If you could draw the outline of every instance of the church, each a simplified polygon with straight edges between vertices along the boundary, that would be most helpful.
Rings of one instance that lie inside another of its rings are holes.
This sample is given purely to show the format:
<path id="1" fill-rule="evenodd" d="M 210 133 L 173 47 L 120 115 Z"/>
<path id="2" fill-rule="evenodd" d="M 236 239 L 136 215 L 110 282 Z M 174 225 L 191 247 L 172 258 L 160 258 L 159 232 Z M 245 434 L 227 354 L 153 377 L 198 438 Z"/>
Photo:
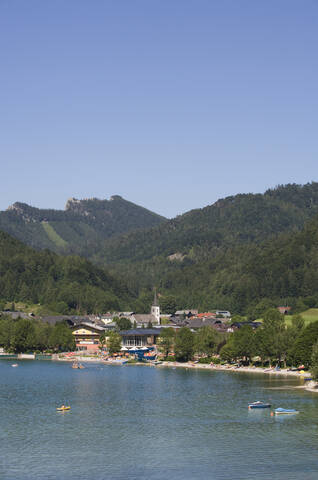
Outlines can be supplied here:
<path id="1" fill-rule="evenodd" d="M 138 327 L 142 326 L 146 328 L 150 325 L 155 326 L 159 326 L 160 324 L 160 308 L 156 293 L 155 291 L 153 305 L 152 303 L 150 314 L 132 314 L 130 317 L 131 322 L 133 323 L 135 322 L 137 327 Z"/>

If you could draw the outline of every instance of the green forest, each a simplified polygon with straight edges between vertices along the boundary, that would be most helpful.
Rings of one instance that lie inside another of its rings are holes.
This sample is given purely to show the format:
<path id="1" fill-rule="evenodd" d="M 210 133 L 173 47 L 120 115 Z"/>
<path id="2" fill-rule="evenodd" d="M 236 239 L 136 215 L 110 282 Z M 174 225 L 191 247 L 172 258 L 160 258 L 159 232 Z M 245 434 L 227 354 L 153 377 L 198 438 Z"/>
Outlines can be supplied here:
<path id="1" fill-rule="evenodd" d="M 0 233 L 0 303 L 19 302 L 43 305 L 51 313 L 96 313 L 119 310 L 132 310 L 138 313 L 148 312 L 153 298 L 153 287 L 157 288 L 163 313 L 173 313 L 176 309 L 197 308 L 201 311 L 221 308 L 252 319 L 259 318 L 266 309 L 280 304 L 292 306 L 293 314 L 318 305 L 318 182 L 305 185 L 284 185 L 260 194 L 238 195 L 221 200 L 210 206 L 189 212 L 169 221 L 118 197 L 108 200 L 70 200 L 65 212 L 35 209 L 19 204 L 22 210 L 4 212 L 6 220 L 14 217 L 20 236 L 24 234 L 23 225 L 29 225 L 25 241 L 32 244 L 38 235 L 30 230 L 39 222 L 45 235 L 62 248 L 69 244 L 75 228 L 81 239 L 77 245 L 91 260 L 74 255 L 58 255 L 47 249 L 35 251 L 4 233 Z M 96 235 L 108 228 L 113 238 L 95 243 Z M 113 230 L 104 218 L 113 216 Z M 86 235 L 81 234 L 83 218 L 85 222 Z M 149 227 L 149 222 L 158 222 L 157 226 Z M 125 227 L 129 234 L 119 234 Z"/>
<path id="2" fill-rule="evenodd" d="M 119 310 L 127 308 L 134 302 L 135 298 L 124 283 L 120 281 L 103 269 L 97 267 L 85 259 L 77 256 L 60 256 L 47 250 L 36 251 L 26 246 L 6 233 L 0 232 L 0 300 L 3 307 L 6 302 L 21 302 L 45 305 L 47 311 L 58 314 L 103 312 L 111 310 Z"/>
<path id="3" fill-rule="evenodd" d="M 60 322 L 53 326 L 39 320 L 19 318 L 13 321 L 10 316 L 2 315 L 0 318 L 0 346 L 4 348 L 6 352 L 12 353 L 45 352 L 55 352 L 70 351 L 75 349 L 75 344 L 72 332 L 66 323 Z"/>
<path id="4" fill-rule="evenodd" d="M 157 225 L 166 220 L 165 218 L 144 208 L 115 195 L 108 200 L 101 200 L 96 198 L 81 200 L 69 199 L 64 210 L 42 209 L 32 207 L 24 203 L 17 202 L 6 210 L 0 213 L 0 229 L 6 232 L 32 247 L 40 249 L 47 248 L 57 253 L 66 254 L 77 254 L 89 257 L 100 249 L 100 245 L 106 238 L 132 231 L 151 227 Z"/>

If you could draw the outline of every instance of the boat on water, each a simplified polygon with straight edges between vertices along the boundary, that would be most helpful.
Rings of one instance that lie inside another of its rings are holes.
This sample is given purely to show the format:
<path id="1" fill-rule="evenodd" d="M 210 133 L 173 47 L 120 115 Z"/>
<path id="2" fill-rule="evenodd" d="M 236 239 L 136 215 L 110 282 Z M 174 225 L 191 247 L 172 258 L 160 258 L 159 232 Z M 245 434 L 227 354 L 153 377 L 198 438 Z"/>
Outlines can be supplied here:
<path id="1" fill-rule="evenodd" d="M 18 364 L 13 364 L 10 366 L 14 367 L 18 367 Z"/>
<path id="2" fill-rule="evenodd" d="M 71 408 L 70 406 L 66 406 L 62 405 L 61 407 L 57 407 L 56 410 L 59 411 L 67 411 L 71 409 Z"/>
<path id="3" fill-rule="evenodd" d="M 271 404 L 262 402 L 260 401 L 255 401 L 257 402 L 250 403 L 248 404 L 248 408 L 251 409 L 259 409 L 270 408 L 271 406 Z"/>
<path id="4" fill-rule="evenodd" d="M 275 414 L 276 415 L 280 415 L 297 414 L 300 412 L 294 409 L 288 409 L 280 408 L 276 408 L 274 412 Z"/>
<path id="5" fill-rule="evenodd" d="M 85 368 L 81 363 L 75 362 L 72 364 L 72 368 L 75 369 L 83 369 Z"/>

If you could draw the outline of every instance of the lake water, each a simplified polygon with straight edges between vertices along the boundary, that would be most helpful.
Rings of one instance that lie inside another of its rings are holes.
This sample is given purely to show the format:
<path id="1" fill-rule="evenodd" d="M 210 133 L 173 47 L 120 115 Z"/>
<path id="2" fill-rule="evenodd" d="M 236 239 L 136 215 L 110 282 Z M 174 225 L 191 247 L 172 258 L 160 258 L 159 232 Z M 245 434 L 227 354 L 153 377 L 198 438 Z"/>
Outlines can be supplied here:
<path id="1" fill-rule="evenodd" d="M 271 377 L 255 374 L 197 371 L 193 370 L 131 366 L 113 366 L 89 365 L 83 370 L 73 370 L 70 364 L 35 361 L 19 362 L 19 368 L 11 368 L 12 361 L 1 360 L 0 365 L 0 411 L 1 419 L 0 442 L 0 479 L 5 480 L 71 480 L 88 479 L 93 480 L 158 479 L 261 480 L 318 480 L 318 395 L 299 390 L 279 388 L 299 384 L 299 379 Z M 274 407 L 296 408 L 302 413 L 289 417 L 271 417 L 269 411 L 248 411 L 247 402 L 256 400 L 270 401 Z M 71 412 L 58 413 L 55 408 L 63 403 L 72 405 Z"/>

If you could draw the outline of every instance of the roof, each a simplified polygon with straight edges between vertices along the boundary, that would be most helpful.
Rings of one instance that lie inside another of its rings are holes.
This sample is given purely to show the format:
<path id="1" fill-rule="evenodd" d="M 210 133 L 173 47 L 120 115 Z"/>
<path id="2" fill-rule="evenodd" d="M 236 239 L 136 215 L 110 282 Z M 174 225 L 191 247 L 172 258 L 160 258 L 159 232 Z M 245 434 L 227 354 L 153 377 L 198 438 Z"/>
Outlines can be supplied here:
<path id="1" fill-rule="evenodd" d="M 105 331 L 105 327 L 102 327 L 98 325 L 93 324 L 88 322 L 82 322 L 74 326 L 74 328 L 78 328 L 82 326 L 90 328 L 100 332 L 104 332 Z"/>
<path id="2" fill-rule="evenodd" d="M 214 326 L 217 320 L 213 318 L 208 318 L 204 319 L 196 318 L 195 319 L 187 320 L 186 323 L 190 328 L 200 328 L 206 326 Z"/>
<path id="3" fill-rule="evenodd" d="M 11 316 L 12 319 L 15 319 L 22 318 L 26 319 L 33 318 L 29 316 L 29 314 L 22 312 L 5 311 L 1 311 L 0 314 L 5 315 Z"/>
<path id="4" fill-rule="evenodd" d="M 79 316 L 73 315 L 75 316 L 69 315 L 61 315 L 59 316 L 42 316 L 42 321 L 46 322 L 50 324 L 54 325 L 59 322 L 64 321 L 65 321 L 71 325 L 76 325 L 84 321 L 88 321 L 90 319 L 86 316 Z"/>
<path id="5" fill-rule="evenodd" d="M 194 314 L 192 315 L 196 315 L 198 314 L 198 310 L 197 309 L 194 309 L 190 310 L 179 310 L 175 312 L 175 315 L 188 315 L 190 313 Z"/>
<path id="6" fill-rule="evenodd" d="M 240 328 L 246 326 L 251 326 L 252 328 L 256 328 L 262 325 L 262 322 L 258 322 L 246 321 L 244 322 L 235 322 L 231 324 L 231 327 L 235 327 Z"/>
<path id="7" fill-rule="evenodd" d="M 201 313 L 196 315 L 198 318 L 211 317 L 215 317 L 216 315 L 216 313 L 214 312 L 203 312 L 205 313 Z"/>
<path id="8" fill-rule="evenodd" d="M 134 320 L 138 323 L 150 323 L 148 322 L 154 323 L 158 323 L 158 321 L 156 317 L 154 315 L 150 314 L 135 314 L 133 317 Z"/>
<path id="9" fill-rule="evenodd" d="M 119 334 L 122 336 L 142 336 L 159 335 L 162 329 L 160 328 L 148 328 L 150 329 L 144 328 L 137 328 L 139 329 L 134 329 L 119 331 Z"/>

